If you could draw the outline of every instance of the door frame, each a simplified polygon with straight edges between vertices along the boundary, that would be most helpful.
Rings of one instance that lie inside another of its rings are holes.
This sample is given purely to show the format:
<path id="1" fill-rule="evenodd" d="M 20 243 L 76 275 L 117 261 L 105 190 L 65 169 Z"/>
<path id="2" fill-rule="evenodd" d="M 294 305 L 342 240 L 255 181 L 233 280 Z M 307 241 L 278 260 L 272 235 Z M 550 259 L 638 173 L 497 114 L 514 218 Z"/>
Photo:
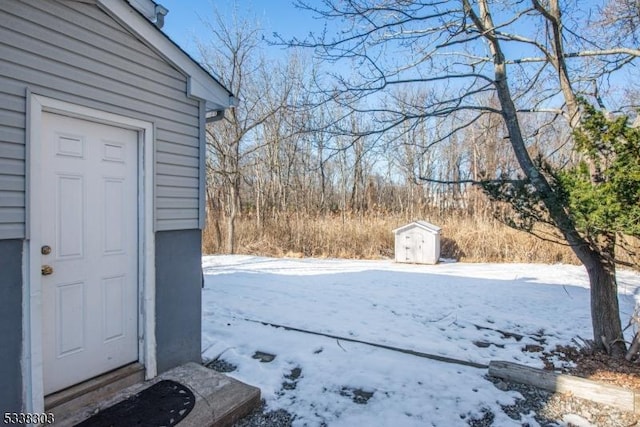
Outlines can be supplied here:
<path id="1" fill-rule="evenodd" d="M 154 205 L 154 153 L 153 146 L 155 131 L 153 123 L 71 103 L 27 92 L 26 155 L 26 189 L 27 197 L 25 246 L 23 250 L 23 353 L 22 358 L 23 380 L 23 396 L 27 412 L 38 413 L 44 412 L 44 396 L 42 340 L 42 291 L 40 266 L 41 226 L 39 215 L 41 204 L 42 120 L 42 114 L 48 112 L 138 131 L 138 163 L 137 167 L 138 181 L 138 360 L 145 368 L 145 378 L 150 379 L 157 376 L 155 320 L 155 240 L 153 219 Z"/>

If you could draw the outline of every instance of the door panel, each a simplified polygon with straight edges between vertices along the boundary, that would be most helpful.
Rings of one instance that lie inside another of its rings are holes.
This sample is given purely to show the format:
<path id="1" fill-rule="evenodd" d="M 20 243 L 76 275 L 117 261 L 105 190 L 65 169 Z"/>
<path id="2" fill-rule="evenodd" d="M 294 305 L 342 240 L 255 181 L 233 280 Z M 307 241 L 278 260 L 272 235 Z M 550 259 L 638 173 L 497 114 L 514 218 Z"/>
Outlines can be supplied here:
<path id="1" fill-rule="evenodd" d="M 50 274 L 42 276 L 44 392 L 49 394 L 134 361 L 138 360 L 138 190 L 138 135 L 135 131 L 49 113 L 43 113 L 41 165 L 42 169 L 42 212 L 38 213 L 41 225 L 40 242 L 52 248 L 51 253 L 41 255 L 40 263 L 51 267 Z"/>
<path id="2" fill-rule="evenodd" d="M 85 346 L 84 328 L 85 310 L 85 283 L 82 282 L 67 284 L 58 284 L 55 288 L 55 330 L 58 331 L 58 338 L 56 344 L 56 354 L 61 357 L 83 350 Z"/>

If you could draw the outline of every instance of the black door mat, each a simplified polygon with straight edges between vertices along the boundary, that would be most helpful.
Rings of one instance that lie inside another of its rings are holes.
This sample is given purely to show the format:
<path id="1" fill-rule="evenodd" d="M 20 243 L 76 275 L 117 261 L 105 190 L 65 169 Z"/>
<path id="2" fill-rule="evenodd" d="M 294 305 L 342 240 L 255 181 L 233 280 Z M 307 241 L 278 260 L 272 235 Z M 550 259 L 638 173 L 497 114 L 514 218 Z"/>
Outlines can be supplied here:
<path id="1" fill-rule="evenodd" d="M 195 396 L 188 388 L 179 383 L 169 380 L 162 380 L 139 393 L 121 402 L 103 410 L 86 420 L 75 426 L 78 427 L 154 427 L 173 426 L 177 424 L 189 414 L 195 405 Z"/>

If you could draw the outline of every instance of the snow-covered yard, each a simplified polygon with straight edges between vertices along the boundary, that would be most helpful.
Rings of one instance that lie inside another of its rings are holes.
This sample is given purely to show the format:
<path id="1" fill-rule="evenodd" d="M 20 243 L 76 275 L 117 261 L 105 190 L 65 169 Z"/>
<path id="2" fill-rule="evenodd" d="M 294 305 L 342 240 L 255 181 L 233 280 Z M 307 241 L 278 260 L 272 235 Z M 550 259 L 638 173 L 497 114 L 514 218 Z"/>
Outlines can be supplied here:
<path id="1" fill-rule="evenodd" d="M 358 425 L 429 426 L 466 426 L 469 418 L 481 418 L 483 409 L 491 410 L 496 416 L 493 424 L 502 426 L 519 425 L 526 421 L 537 426 L 530 413 L 517 423 L 504 413 L 500 405 L 510 404 L 519 395 L 515 392 L 500 390 L 484 378 L 486 370 L 454 364 L 444 363 L 367 345 L 268 326 L 254 321 L 265 322 L 484 364 L 494 360 L 506 360 L 541 367 L 540 352 L 522 351 L 527 345 L 553 349 L 558 344 L 571 344 L 571 338 L 591 336 L 588 282 L 583 267 L 562 265 L 445 263 L 434 266 L 402 265 L 387 261 L 361 261 L 314 259 L 281 259 L 247 256 L 209 256 L 202 259 L 206 285 L 203 294 L 203 358 L 208 359 L 220 358 L 238 367 L 228 375 L 261 388 L 269 409 L 283 408 L 296 416 L 294 425 L 354 426 Z M 623 270 L 619 275 L 621 311 L 625 322 L 633 312 L 635 291 L 640 289 L 640 275 Z M 254 358 L 256 351 L 277 355 L 273 361 L 266 363 Z"/>

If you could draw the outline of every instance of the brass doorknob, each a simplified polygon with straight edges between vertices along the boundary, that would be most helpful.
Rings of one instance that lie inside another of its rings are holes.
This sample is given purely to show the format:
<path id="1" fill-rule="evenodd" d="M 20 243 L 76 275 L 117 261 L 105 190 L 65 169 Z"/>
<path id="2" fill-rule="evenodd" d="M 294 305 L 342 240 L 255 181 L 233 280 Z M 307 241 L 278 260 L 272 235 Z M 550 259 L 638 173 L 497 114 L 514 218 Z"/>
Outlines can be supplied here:
<path id="1" fill-rule="evenodd" d="M 46 245 L 45 245 L 41 247 L 41 254 L 46 255 L 50 254 L 52 250 L 50 246 Z"/>
<path id="2" fill-rule="evenodd" d="M 53 274 L 53 269 L 51 266 L 47 265 L 43 265 L 41 268 L 41 273 L 44 277 L 45 276 Z"/>

